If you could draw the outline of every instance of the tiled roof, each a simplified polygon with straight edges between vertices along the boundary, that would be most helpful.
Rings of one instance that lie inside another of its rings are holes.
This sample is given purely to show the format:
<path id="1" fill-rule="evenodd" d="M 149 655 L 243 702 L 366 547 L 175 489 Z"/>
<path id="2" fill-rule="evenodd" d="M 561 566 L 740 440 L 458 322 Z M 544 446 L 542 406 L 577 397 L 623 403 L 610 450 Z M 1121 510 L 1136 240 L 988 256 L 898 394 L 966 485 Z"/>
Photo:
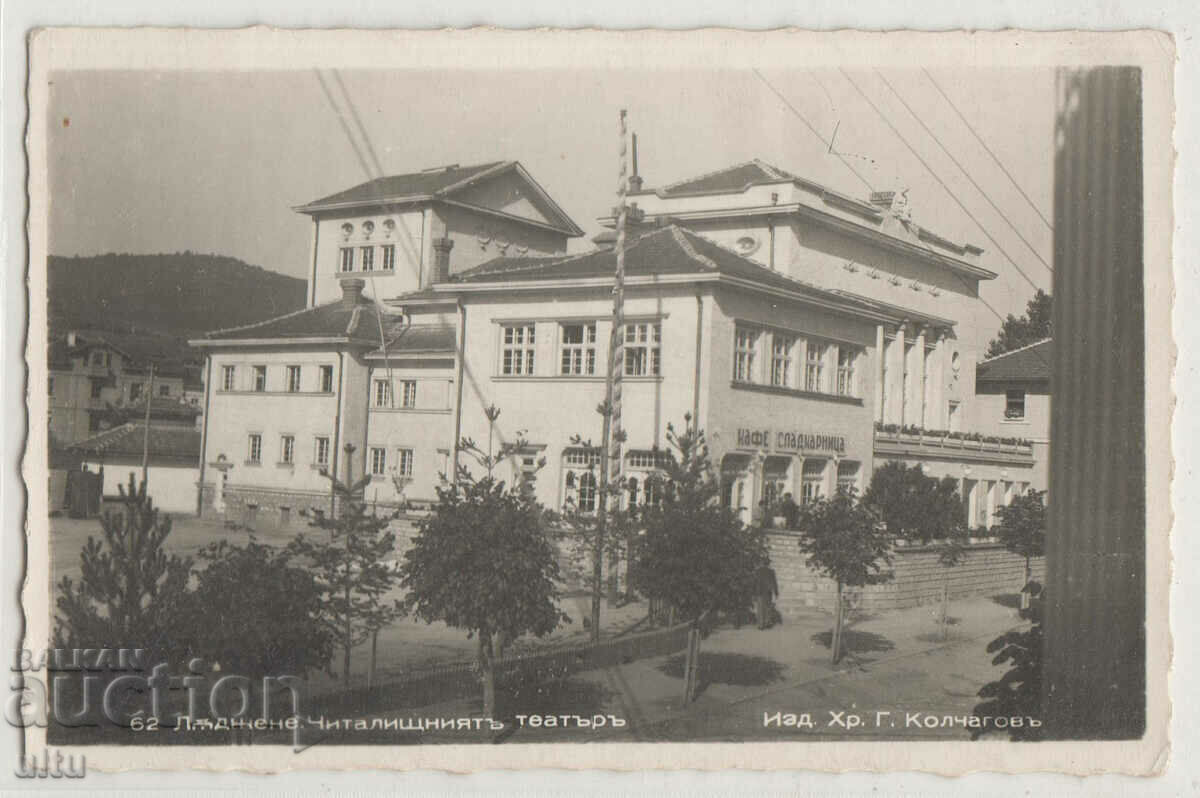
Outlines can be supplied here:
<path id="1" fill-rule="evenodd" d="M 141 424 L 130 422 L 106 431 L 83 441 L 70 445 L 69 450 L 92 456 L 141 456 L 143 452 L 145 429 Z M 192 427 L 163 425 L 158 427 L 152 423 L 149 436 L 149 453 L 152 458 L 158 457 L 199 462 L 201 436 L 200 431 Z"/>
<path id="2" fill-rule="evenodd" d="M 464 167 L 456 165 L 412 173 L 378 178 L 308 203 L 304 208 L 316 208 L 320 206 L 390 200 L 438 195 L 448 189 L 493 169 L 512 162 L 497 161 Z"/>
<path id="3" fill-rule="evenodd" d="M 457 335 L 454 327 L 442 325 L 397 325 L 388 331 L 389 341 L 386 354 L 393 355 L 403 355 L 407 353 L 420 353 L 437 352 L 454 353 L 457 347 Z M 368 355 L 382 356 L 384 351 L 378 347 Z"/>
<path id="4" fill-rule="evenodd" d="M 983 361 L 976 365 L 976 383 L 985 382 L 1043 381 L 1050 379 L 1050 364 L 1053 359 L 1053 339 L 1047 339 Z"/>
<path id="5" fill-rule="evenodd" d="M 672 196 L 696 193 L 739 191 L 756 184 L 797 179 L 794 175 L 758 160 L 754 160 L 722 169 L 718 171 L 672 184 L 660 189 L 658 193 L 664 196 Z"/>
<path id="6" fill-rule="evenodd" d="M 889 310 L 869 299 L 845 292 L 828 290 L 784 275 L 712 242 L 696 233 L 675 225 L 668 225 L 643 235 L 626 246 L 625 267 L 627 276 L 675 275 L 714 273 L 746 280 L 763 286 L 801 293 L 874 313 L 890 314 Z M 494 259 L 452 277 L 452 282 L 478 283 L 609 277 L 615 272 L 615 250 L 602 249 L 574 256 L 559 255 L 540 257 L 503 257 Z M 929 318 L 930 323 L 949 324 L 949 320 Z M 906 315 L 914 318 L 921 315 L 905 311 Z"/>
<path id="7" fill-rule="evenodd" d="M 356 305 L 348 306 L 341 297 L 333 301 L 254 324 L 206 333 L 205 341 L 273 339 L 277 340 L 319 338 L 327 338 L 370 343 L 379 341 L 378 306 L 368 298 L 360 298 Z M 392 322 L 385 315 L 384 326 L 388 327 Z"/>
<path id="8" fill-rule="evenodd" d="M 156 395 L 152 399 L 150 410 L 152 419 L 159 418 L 177 418 L 192 419 L 201 414 L 200 408 L 177 397 L 165 397 Z M 146 404 L 146 399 L 142 398 L 134 402 L 122 405 L 118 408 L 113 408 L 133 419 L 139 419 L 145 416 Z"/>

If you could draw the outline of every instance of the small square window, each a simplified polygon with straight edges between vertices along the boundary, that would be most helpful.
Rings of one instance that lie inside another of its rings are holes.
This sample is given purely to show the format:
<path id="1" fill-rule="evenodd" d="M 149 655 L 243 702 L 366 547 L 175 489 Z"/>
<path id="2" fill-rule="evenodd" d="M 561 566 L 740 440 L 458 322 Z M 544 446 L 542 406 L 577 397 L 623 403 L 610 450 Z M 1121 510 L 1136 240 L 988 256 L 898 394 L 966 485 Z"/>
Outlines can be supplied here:
<path id="1" fill-rule="evenodd" d="M 298 365 L 287 365 L 286 381 L 287 391 L 295 393 L 301 391 L 301 367 Z"/>
<path id="2" fill-rule="evenodd" d="M 1024 389 L 1008 389 L 1006 393 L 1005 420 L 1023 420 L 1025 417 L 1025 408 L 1026 394 Z"/>

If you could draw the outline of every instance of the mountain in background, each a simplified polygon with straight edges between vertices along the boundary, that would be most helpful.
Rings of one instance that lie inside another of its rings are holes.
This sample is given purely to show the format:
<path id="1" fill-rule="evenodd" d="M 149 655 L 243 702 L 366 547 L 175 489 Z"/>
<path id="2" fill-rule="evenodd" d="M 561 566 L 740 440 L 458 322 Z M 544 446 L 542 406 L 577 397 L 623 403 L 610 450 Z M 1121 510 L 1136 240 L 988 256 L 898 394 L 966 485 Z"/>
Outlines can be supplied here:
<path id="1" fill-rule="evenodd" d="M 184 340 L 207 331 L 252 323 L 304 308 L 307 296 L 306 281 L 254 266 L 231 257 L 186 252 L 154 255 L 111 254 L 81 257 L 48 257 L 49 328 L 52 336 L 73 329 L 91 329 L 169 337 Z"/>

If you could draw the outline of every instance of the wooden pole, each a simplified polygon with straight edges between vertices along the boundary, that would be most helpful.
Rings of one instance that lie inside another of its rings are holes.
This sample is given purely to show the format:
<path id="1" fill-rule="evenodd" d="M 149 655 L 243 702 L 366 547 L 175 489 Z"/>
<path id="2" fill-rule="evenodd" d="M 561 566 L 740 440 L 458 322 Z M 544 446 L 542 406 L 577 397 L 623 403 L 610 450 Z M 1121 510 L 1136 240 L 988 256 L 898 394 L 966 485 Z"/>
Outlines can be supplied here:
<path id="1" fill-rule="evenodd" d="M 154 386 L 154 363 L 151 361 L 149 373 L 149 384 L 147 394 L 145 398 L 146 404 L 144 419 L 143 451 L 142 458 L 142 479 L 143 485 L 148 485 L 149 438 L 150 434 L 151 408 Z"/>

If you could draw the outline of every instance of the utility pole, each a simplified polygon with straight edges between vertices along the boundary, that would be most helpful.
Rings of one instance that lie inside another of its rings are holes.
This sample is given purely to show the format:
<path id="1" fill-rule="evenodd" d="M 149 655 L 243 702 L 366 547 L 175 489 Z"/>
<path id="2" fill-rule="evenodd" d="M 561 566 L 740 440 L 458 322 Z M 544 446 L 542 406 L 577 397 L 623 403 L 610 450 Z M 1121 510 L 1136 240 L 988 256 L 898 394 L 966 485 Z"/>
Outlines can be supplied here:
<path id="1" fill-rule="evenodd" d="M 150 438 L 151 404 L 154 388 L 154 363 L 150 362 L 149 381 L 148 391 L 145 398 L 146 404 L 144 419 L 143 452 L 142 457 L 142 480 L 143 486 L 148 486 L 149 437 Z"/>

